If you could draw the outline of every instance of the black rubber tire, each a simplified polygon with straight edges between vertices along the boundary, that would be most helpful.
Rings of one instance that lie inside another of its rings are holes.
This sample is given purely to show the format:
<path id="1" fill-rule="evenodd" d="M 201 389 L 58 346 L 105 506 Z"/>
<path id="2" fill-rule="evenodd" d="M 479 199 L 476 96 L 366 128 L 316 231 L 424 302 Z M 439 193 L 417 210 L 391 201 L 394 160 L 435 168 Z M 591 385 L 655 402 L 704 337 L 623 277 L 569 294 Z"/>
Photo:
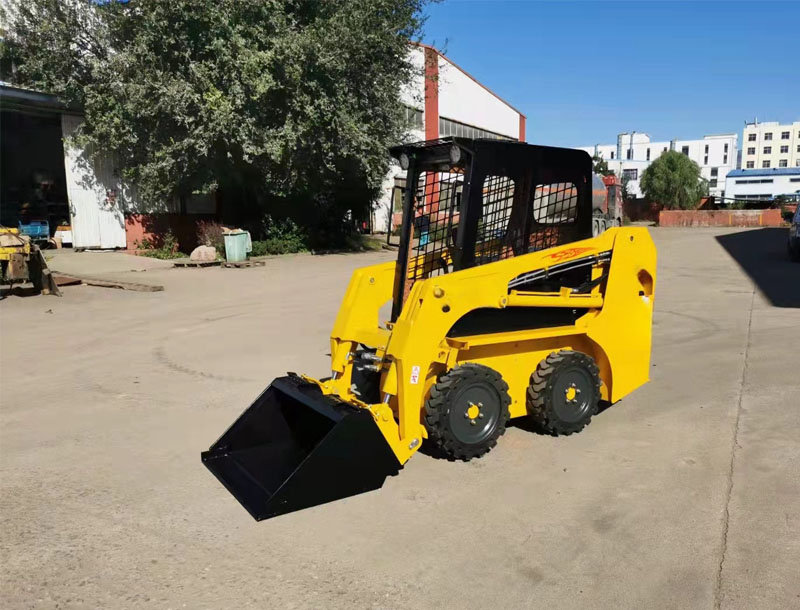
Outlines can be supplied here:
<path id="1" fill-rule="evenodd" d="M 580 432 L 597 412 L 599 403 L 601 382 L 597 365 L 591 357 L 581 352 L 563 350 L 549 354 L 538 366 L 531 378 L 527 393 L 527 409 L 533 421 L 546 432 L 553 435 L 567 435 Z M 566 398 L 561 398 L 561 394 L 570 382 L 575 384 L 582 391 L 574 398 L 579 401 L 574 408 L 566 404 Z"/>
<path id="2" fill-rule="evenodd" d="M 508 391 L 508 385 L 497 371 L 485 366 L 473 363 L 466 363 L 455 367 L 441 377 L 433 387 L 425 404 L 424 422 L 428 433 L 428 440 L 433 446 L 434 452 L 453 460 L 459 459 L 465 461 L 480 457 L 492 449 L 505 431 L 507 422 L 510 416 L 509 407 L 511 401 Z M 466 398 L 471 395 L 485 398 L 488 412 L 487 422 L 473 431 L 461 423 L 466 420 L 473 421 L 466 415 L 469 404 Z M 470 434 L 475 435 L 473 439 L 466 438 Z"/>

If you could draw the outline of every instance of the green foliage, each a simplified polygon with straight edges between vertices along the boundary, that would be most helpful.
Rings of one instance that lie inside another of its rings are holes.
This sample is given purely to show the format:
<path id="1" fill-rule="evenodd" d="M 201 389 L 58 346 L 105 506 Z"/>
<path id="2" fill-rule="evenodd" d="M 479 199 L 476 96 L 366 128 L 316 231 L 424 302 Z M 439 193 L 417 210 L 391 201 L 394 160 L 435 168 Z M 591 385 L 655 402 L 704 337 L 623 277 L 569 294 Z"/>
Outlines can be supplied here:
<path id="1" fill-rule="evenodd" d="M 630 181 L 630 178 L 626 177 L 623 172 L 623 176 L 621 182 L 621 197 L 624 203 L 625 202 L 629 201 L 633 198 L 631 194 L 629 185 Z"/>
<path id="2" fill-rule="evenodd" d="M 414 69 L 408 59 L 408 41 L 421 35 L 422 9 L 428 0 L 340 0 L 312 1 L 172 0 L 168 2 L 107 0 L 17 0 L 17 12 L 2 48 L 2 57 L 18 66 L 16 71 L 6 76 L 18 84 L 52 92 L 84 106 L 86 119 L 80 140 L 116 157 L 125 179 L 137 185 L 140 199 L 156 212 L 168 201 L 196 192 L 219 191 L 226 211 L 241 210 L 240 218 L 251 217 L 259 210 L 299 219 L 318 236 L 336 236 L 347 230 L 346 217 L 364 217 L 377 196 L 388 165 L 387 146 L 399 141 L 405 125 L 399 91 L 412 78 Z"/>
<path id="3" fill-rule="evenodd" d="M 599 155 L 595 153 L 592 158 L 593 164 L 593 172 L 602 176 L 608 176 L 614 174 L 614 172 L 608 168 L 607 160 L 605 160 Z"/>
<path id="4" fill-rule="evenodd" d="M 187 256 L 185 253 L 179 251 L 179 245 L 177 240 L 171 231 L 167 231 L 162 237 L 152 239 L 145 237 L 140 241 L 135 242 L 136 249 L 141 251 L 140 255 L 152 258 L 167 260 L 177 258 L 183 258 Z"/>
<path id="5" fill-rule="evenodd" d="M 264 240 L 253 240 L 251 256 L 256 256 L 284 254 L 308 251 L 308 239 L 305 233 L 297 224 L 290 220 L 275 220 L 267 214 L 263 221 Z"/>
<path id="6" fill-rule="evenodd" d="M 701 176 L 699 166 L 687 156 L 676 151 L 668 151 L 660 156 L 644 171 L 641 180 L 641 187 L 648 201 L 661 203 L 666 209 L 695 209 L 701 198 L 708 193 L 707 183 Z"/>

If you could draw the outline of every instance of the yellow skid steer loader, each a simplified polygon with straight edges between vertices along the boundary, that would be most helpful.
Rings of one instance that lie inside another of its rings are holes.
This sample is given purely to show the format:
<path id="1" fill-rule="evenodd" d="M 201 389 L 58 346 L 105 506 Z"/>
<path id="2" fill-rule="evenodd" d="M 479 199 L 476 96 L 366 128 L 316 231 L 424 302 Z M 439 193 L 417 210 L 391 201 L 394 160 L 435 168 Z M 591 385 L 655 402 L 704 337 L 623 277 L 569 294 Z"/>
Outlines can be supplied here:
<path id="1" fill-rule="evenodd" d="M 202 457 L 204 464 L 258 521 L 381 487 L 426 442 L 434 453 L 452 459 L 471 460 L 494 448 L 510 418 L 529 417 L 548 434 L 565 435 L 580 431 L 596 413 L 600 402 L 614 403 L 648 381 L 656 259 L 655 247 L 645 228 L 612 228 L 592 238 L 592 163 L 586 152 L 493 140 L 449 138 L 399 146 L 391 151 L 407 174 L 398 261 L 361 268 L 353 274 L 331 332 L 331 376 L 322 380 L 291 373 L 274 381 Z M 379 311 L 391 302 L 391 319 L 382 322 Z"/>

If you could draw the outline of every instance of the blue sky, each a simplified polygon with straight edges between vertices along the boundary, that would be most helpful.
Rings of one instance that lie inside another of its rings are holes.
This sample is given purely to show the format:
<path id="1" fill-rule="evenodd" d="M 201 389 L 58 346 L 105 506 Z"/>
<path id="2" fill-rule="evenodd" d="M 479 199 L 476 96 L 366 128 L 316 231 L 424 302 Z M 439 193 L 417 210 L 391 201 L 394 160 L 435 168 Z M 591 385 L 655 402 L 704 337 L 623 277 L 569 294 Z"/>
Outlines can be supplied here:
<path id="1" fill-rule="evenodd" d="M 800 121 L 800 2 L 751 2 L 561 1 L 447 0 L 429 8 L 424 40 L 445 51 L 451 59 L 527 115 L 527 133 L 529 142 L 553 145 L 574 146 L 616 142 L 616 133 L 632 130 L 649 133 L 654 139 L 697 138 L 712 133 L 741 132 L 745 120 Z"/>

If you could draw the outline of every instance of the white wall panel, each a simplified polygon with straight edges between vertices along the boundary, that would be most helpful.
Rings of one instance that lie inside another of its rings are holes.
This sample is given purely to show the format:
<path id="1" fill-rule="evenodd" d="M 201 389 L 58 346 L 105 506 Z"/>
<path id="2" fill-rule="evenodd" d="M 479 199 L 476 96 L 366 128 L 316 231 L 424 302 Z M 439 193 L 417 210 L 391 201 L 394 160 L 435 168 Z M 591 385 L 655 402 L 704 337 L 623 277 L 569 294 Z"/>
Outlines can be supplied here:
<path id="1" fill-rule="evenodd" d="M 92 151 L 78 149 L 65 143 L 64 149 L 66 178 L 73 236 L 73 246 L 79 248 L 126 248 L 125 221 L 122 208 L 123 190 L 115 173 L 111 160 L 98 155 L 93 158 Z M 82 123 L 82 118 L 74 115 L 62 114 L 62 133 L 65 138 L 73 135 Z"/>
<path id="2" fill-rule="evenodd" d="M 517 139 L 519 135 L 519 113 L 442 56 L 439 56 L 439 116 L 491 131 Z"/>

